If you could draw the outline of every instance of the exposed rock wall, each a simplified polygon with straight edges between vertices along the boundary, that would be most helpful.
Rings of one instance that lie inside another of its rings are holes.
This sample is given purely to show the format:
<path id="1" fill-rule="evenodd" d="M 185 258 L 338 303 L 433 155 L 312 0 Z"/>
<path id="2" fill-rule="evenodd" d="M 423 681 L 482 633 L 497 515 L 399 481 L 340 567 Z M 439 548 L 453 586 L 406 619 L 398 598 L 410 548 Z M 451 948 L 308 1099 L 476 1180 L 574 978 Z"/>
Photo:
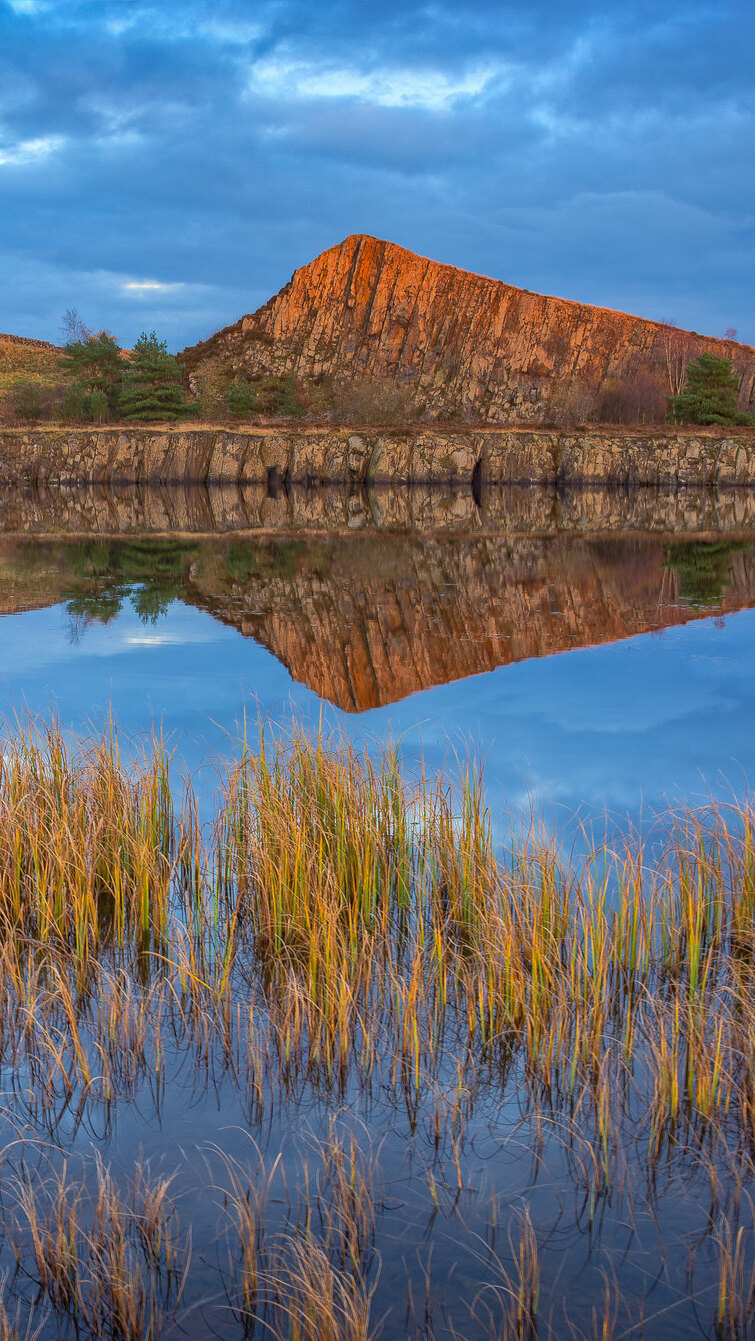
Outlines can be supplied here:
<path id="1" fill-rule="evenodd" d="M 423 258 L 394 244 L 355 234 L 296 271 L 287 285 L 262 308 L 180 355 L 190 377 L 205 360 L 222 360 L 234 371 L 254 378 L 292 374 L 305 380 L 369 378 L 399 380 L 418 393 L 439 416 L 451 412 L 492 422 L 543 422 L 555 386 L 578 387 L 593 397 L 609 384 L 620 384 L 648 374 L 660 377 L 660 392 L 667 391 L 687 360 L 707 351 L 732 359 L 741 381 L 741 407 L 752 407 L 755 397 L 755 349 L 732 342 L 703 337 L 619 312 L 541 295 Z"/>
<path id="2" fill-rule="evenodd" d="M 345 427 L 272 427 L 243 430 L 182 428 L 40 429 L 0 431 L 0 485 L 123 484 L 260 484 L 345 482 L 446 483 L 477 487 L 485 483 L 531 483 L 554 485 L 748 486 L 755 483 L 755 432 L 672 432 L 650 434 L 610 431 L 561 433 L 544 430 L 484 429 L 454 432 L 429 429 L 359 431 Z"/>

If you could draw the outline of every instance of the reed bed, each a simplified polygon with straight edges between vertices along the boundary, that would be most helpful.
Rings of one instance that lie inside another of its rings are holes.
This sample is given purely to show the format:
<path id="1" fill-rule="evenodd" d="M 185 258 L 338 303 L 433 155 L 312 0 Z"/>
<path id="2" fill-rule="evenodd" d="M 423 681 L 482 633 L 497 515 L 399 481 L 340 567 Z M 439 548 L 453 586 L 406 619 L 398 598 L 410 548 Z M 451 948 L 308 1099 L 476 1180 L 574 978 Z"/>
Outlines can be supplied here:
<path id="1" fill-rule="evenodd" d="M 620 1203 L 632 1224 L 636 1205 L 657 1206 L 660 1188 L 692 1179 L 704 1198 L 709 1335 L 748 1336 L 755 1302 L 752 1208 L 746 1203 L 755 1161 L 755 831 L 747 805 L 670 817 L 664 851 L 648 859 L 639 841 L 569 860 L 535 828 L 496 851 L 480 780 L 471 768 L 457 780 L 404 776 L 395 753 L 369 759 L 346 744 L 299 735 L 247 748 L 224 770 L 214 820 L 201 827 L 189 784 L 172 785 L 170 760 L 159 739 L 124 761 L 114 726 L 96 741 L 70 741 L 55 722 L 18 724 L 7 733 L 0 763 L 0 1076 L 7 1133 L 65 1149 L 88 1134 L 93 1153 L 87 1181 L 75 1183 L 64 1160 L 40 1187 L 17 1183 L 16 1206 L 5 1225 L 48 1308 L 92 1336 L 152 1336 L 179 1304 L 185 1280 L 167 1188 L 138 1178 L 120 1192 L 97 1152 L 128 1104 L 157 1121 L 172 1085 L 188 1096 L 231 1092 L 254 1133 L 305 1105 L 319 1116 L 315 1172 L 300 1151 L 284 1224 L 272 1229 L 269 1172 L 222 1158 L 227 1228 L 235 1245 L 222 1271 L 228 1313 L 242 1329 L 286 1337 L 366 1338 L 376 1332 L 384 1169 L 379 1137 L 397 1130 L 420 1156 L 429 1224 L 463 1216 L 482 1114 L 487 1130 L 514 1130 L 536 1162 L 547 1149 L 575 1196 L 574 1224 L 591 1236 Z M 496 1269 L 493 1253 L 468 1303 L 474 1335 L 546 1336 L 549 1326 L 535 1223 L 525 1208 Z M 591 1301 L 590 1335 L 618 1336 L 619 1282 Z M 362 1116 L 348 1127 L 335 1114 L 352 1110 Z"/>

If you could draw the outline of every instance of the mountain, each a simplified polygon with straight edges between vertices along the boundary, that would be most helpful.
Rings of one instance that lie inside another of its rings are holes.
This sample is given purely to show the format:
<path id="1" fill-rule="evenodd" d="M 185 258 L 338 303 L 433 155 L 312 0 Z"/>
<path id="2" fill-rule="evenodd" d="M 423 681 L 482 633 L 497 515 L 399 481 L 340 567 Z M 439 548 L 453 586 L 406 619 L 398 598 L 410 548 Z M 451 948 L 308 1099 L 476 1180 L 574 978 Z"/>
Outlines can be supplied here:
<path id="1" fill-rule="evenodd" d="M 570 422 L 613 415 L 635 423 L 646 411 L 649 419 L 665 417 L 665 395 L 680 389 L 687 361 L 707 351 L 732 360 L 741 382 L 740 408 L 755 409 L 755 349 L 732 341 L 704 337 L 669 325 L 586 304 L 544 296 L 421 257 L 393 243 L 354 234 L 294 272 L 290 281 L 262 307 L 180 355 L 190 383 L 209 365 L 226 377 L 243 376 L 256 383 L 293 376 L 309 395 L 330 394 L 334 408 L 365 405 L 375 421 L 381 418 L 380 389 L 397 388 L 407 397 L 403 404 L 384 394 L 385 420 L 395 419 L 397 406 L 407 418 L 421 408 L 438 418 L 455 417 L 493 422 Z"/>

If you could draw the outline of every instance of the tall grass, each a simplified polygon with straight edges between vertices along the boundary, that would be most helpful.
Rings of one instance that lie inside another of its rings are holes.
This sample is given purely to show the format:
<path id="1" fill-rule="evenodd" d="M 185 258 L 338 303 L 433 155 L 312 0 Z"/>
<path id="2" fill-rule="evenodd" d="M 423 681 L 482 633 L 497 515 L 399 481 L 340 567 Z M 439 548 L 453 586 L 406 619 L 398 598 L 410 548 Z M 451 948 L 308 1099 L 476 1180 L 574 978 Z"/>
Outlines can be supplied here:
<path id="1" fill-rule="evenodd" d="M 401 1108 L 411 1138 L 424 1129 L 432 1153 L 426 1183 L 433 1214 L 456 1214 L 468 1184 L 465 1132 L 477 1106 L 516 1102 L 526 1115 L 530 1141 L 559 1140 L 568 1176 L 582 1199 L 579 1221 L 593 1227 L 613 1196 L 629 1196 L 640 1180 L 650 1188 L 663 1170 L 689 1169 L 709 1186 L 719 1296 L 710 1317 L 717 1336 L 743 1336 L 752 1304 L 751 1233 L 736 1218 L 755 1160 L 755 830 L 747 806 L 670 819 L 666 850 L 651 861 L 637 844 L 569 861 L 535 828 L 497 853 L 480 783 L 471 769 L 456 782 L 404 775 L 394 754 L 371 760 L 345 744 L 298 736 L 242 752 L 225 774 L 215 820 L 202 830 L 190 792 L 173 804 L 168 756 L 158 740 L 141 756 L 123 761 L 114 729 L 90 742 L 70 742 L 56 723 L 9 731 L 0 762 L 0 1066 L 11 1120 L 57 1140 L 63 1120 L 109 1127 L 120 1104 L 148 1095 L 158 1113 L 173 1064 L 199 1087 L 229 1082 L 243 1097 L 251 1124 L 270 1120 L 276 1106 L 308 1097 L 330 1111 L 374 1092 Z M 264 1177 L 251 1181 L 229 1158 L 225 1164 L 226 1199 L 235 1238 L 228 1300 L 248 1328 L 261 1308 L 273 1336 L 368 1337 L 379 1235 L 381 1165 L 356 1130 L 333 1123 L 325 1132 L 313 1176 L 305 1159 L 286 1233 L 271 1234 Z M 154 1281 L 155 1263 L 174 1278 L 166 1188 L 132 1184 L 125 1201 L 102 1164 L 95 1167 L 96 1200 L 62 1171 L 44 1192 L 19 1185 L 17 1235 L 49 1307 L 107 1335 L 149 1335 L 165 1302 Z M 533 1222 L 525 1216 L 504 1264 L 496 1324 L 512 1337 L 542 1335 L 541 1274 Z M 595 1309 L 593 1333 L 609 1336 L 618 1312 L 614 1288 Z"/>

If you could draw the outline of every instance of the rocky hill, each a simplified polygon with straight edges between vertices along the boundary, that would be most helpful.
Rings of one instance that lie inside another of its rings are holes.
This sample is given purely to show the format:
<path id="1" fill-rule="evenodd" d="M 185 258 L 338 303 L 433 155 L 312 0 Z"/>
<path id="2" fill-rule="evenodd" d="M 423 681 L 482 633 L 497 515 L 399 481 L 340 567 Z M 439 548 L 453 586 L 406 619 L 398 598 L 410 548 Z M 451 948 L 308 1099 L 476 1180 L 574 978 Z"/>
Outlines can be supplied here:
<path id="1" fill-rule="evenodd" d="M 48 342 L 10 334 L 0 333 L 0 394 L 16 381 L 21 380 L 38 383 L 45 386 L 54 384 L 59 378 L 58 363 L 62 349 Z"/>
<path id="2" fill-rule="evenodd" d="M 540 295 L 418 256 L 394 244 L 355 234 L 296 271 L 287 285 L 263 307 L 180 355 L 190 381 L 196 383 L 202 369 L 212 365 L 227 377 L 243 376 L 253 381 L 293 376 L 308 393 L 326 386 L 348 420 L 349 399 L 373 396 L 370 417 L 380 420 L 380 389 L 397 388 L 406 395 L 405 413 L 423 409 L 440 418 L 455 417 L 492 422 L 561 422 L 622 415 L 628 423 L 641 418 L 646 405 L 648 420 L 664 417 L 665 395 L 680 389 L 687 361 L 706 351 L 731 359 L 741 380 L 740 407 L 748 412 L 755 408 L 755 349 L 732 341 L 708 338 L 664 324 L 581 303 Z M 396 419 L 397 402 L 385 395 L 386 420 Z"/>

